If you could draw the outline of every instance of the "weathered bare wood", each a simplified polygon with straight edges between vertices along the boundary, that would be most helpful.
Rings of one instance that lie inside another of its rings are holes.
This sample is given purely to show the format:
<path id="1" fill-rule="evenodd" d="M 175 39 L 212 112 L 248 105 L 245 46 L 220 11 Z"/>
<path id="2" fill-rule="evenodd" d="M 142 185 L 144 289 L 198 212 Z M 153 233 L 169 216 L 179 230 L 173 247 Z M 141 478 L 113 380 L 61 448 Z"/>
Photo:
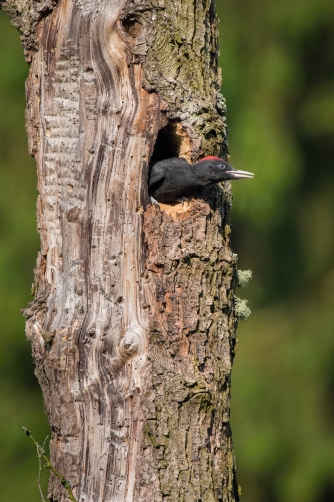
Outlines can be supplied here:
<path id="1" fill-rule="evenodd" d="M 150 206 L 147 191 L 147 177 L 150 160 L 180 155 L 195 161 L 202 153 L 227 155 L 225 113 L 217 64 L 217 19 L 213 0 L 109 0 L 9 1 L 0 4 L 9 13 L 15 25 L 21 30 L 26 59 L 32 63 L 27 84 L 27 125 L 31 154 L 36 158 L 38 171 L 38 228 L 42 242 L 35 274 L 35 299 L 26 310 L 26 333 L 30 340 L 52 432 L 51 451 L 52 462 L 71 482 L 77 497 L 81 501 L 188 501 L 234 501 L 238 499 L 229 421 L 230 375 L 234 353 L 236 320 L 233 311 L 235 263 L 229 244 L 230 185 L 208 189 L 185 204 Z M 50 478 L 49 492 L 52 502 L 65 501 L 65 492 L 56 479 Z"/>

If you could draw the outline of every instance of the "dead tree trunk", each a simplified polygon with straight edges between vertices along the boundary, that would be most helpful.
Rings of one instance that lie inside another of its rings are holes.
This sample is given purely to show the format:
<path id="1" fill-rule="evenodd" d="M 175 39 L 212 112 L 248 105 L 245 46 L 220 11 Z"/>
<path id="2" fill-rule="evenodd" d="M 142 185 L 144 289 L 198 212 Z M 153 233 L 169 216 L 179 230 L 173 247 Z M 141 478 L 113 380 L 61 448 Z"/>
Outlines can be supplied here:
<path id="1" fill-rule="evenodd" d="M 227 155 L 225 113 L 217 64 L 217 19 L 213 0 L 2 0 L 0 4 L 20 31 L 30 71 L 27 83 L 27 128 L 31 152 L 37 161 L 39 193 L 37 213 L 41 244 L 35 275 L 35 298 L 25 311 L 27 336 L 30 341 L 52 433 L 51 458 L 57 469 L 70 480 L 79 502 L 237 501 L 238 497 L 229 419 L 230 375 L 234 352 L 236 323 L 233 306 L 235 262 L 229 243 L 230 185 L 207 189 L 184 204 L 150 206 L 147 188 L 148 169 L 152 161 L 180 155 L 194 161 L 204 154 Z M 66 501 L 66 492 L 57 479 L 51 476 L 48 495 L 53 502 Z"/>

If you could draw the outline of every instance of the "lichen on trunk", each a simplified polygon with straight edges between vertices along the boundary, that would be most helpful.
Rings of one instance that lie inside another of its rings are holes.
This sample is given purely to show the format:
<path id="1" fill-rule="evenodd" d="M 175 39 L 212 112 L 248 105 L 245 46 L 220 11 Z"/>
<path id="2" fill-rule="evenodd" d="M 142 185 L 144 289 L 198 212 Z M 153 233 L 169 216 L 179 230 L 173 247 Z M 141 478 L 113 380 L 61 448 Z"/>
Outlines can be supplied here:
<path id="1" fill-rule="evenodd" d="M 5 1 L 0 6 L 10 12 L 13 23 L 21 30 L 27 61 L 32 62 L 27 83 L 27 128 L 31 153 L 36 158 L 38 173 L 38 227 L 42 241 L 35 274 L 35 298 L 25 311 L 26 326 L 52 432 L 51 461 L 71 482 L 78 501 L 182 501 L 238 501 L 229 417 L 230 379 L 236 339 L 234 310 L 235 260 L 230 248 L 230 184 L 209 188 L 182 204 L 151 206 L 147 190 L 147 175 L 153 161 L 172 156 L 183 156 L 193 162 L 205 153 L 227 157 L 225 110 L 218 67 L 217 20 L 214 0 L 61 0 L 57 2 Z M 65 501 L 67 495 L 56 478 L 50 477 L 49 496 L 53 502 Z"/>

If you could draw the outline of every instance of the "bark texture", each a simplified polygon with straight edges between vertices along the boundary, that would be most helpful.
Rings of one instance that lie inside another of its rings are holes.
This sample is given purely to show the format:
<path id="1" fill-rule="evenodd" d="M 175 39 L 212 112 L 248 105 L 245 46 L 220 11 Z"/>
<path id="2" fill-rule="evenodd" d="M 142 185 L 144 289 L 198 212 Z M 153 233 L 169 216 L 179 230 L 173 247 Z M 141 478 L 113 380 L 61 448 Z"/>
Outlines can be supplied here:
<path id="1" fill-rule="evenodd" d="M 173 501 L 231 502 L 238 499 L 229 417 L 230 377 L 235 345 L 236 321 L 234 311 L 235 260 L 230 248 L 230 184 L 198 192 L 188 203 L 150 206 L 146 184 L 150 161 L 180 155 L 194 162 L 203 154 L 227 155 L 225 111 L 217 65 L 217 20 L 214 0 L 42 0 L 0 1 L 21 33 L 26 56 L 31 65 L 27 85 L 27 125 L 31 154 L 36 158 L 38 171 L 38 228 L 42 241 L 35 274 L 35 298 L 25 311 L 27 336 L 30 342 L 52 432 L 51 457 L 57 469 L 70 480 L 79 501 L 150 502 Z M 48 494 L 53 502 L 66 501 L 66 492 L 51 475 Z"/>

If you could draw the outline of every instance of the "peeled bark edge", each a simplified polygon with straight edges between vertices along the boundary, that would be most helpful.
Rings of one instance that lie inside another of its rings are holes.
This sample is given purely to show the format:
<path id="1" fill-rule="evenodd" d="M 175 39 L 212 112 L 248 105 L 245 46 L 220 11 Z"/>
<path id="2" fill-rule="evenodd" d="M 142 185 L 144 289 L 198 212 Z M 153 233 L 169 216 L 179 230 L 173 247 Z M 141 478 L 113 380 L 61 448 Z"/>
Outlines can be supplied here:
<path id="1" fill-rule="evenodd" d="M 57 4 L 59 0 L 0 0 L 0 10 L 6 12 L 12 24 L 17 28 L 20 33 L 21 42 L 24 50 L 24 55 L 27 63 L 30 63 L 32 58 L 32 51 L 36 51 L 38 48 L 38 44 L 36 30 L 37 25 L 41 19 L 51 13 L 54 8 Z"/>

